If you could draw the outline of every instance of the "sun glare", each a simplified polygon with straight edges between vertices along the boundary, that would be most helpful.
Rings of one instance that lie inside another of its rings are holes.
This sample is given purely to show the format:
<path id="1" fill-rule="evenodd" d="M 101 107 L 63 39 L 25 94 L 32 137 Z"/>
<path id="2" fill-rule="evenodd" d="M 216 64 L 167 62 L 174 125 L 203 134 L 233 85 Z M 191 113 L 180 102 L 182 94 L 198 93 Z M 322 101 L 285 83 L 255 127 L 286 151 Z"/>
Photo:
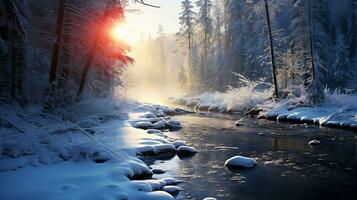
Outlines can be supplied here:
<path id="1" fill-rule="evenodd" d="M 113 40 L 120 42 L 124 42 L 128 44 L 134 44 L 138 40 L 135 33 L 131 31 L 129 26 L 125 23 L 115 23 L 112 28 L 111 32 L 110 33 Z"/>

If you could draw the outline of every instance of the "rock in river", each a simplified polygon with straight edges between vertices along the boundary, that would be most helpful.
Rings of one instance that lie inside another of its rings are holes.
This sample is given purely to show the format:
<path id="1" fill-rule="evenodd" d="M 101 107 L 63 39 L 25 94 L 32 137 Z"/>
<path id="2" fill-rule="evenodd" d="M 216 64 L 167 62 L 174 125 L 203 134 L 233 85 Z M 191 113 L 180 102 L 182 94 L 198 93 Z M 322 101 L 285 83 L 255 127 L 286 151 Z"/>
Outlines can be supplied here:
<path id="1" fill-rule="evenodd" d="M 319 145 L 320 143 L 320 141 L 318 140 L 311 140 L 311 142 L 310 140 L 308 144 L 311 146 Z"/>
<path id="2" fill-rule="evenodd" d="M 257 164 L 256 160 L 255 159 L 242 156 L 235 156 L 229 159 L 225 162 L 225 166 L 229 168 L 251 168 L 256 166 Z"/>
<path id="3" fill-rule="evenodd" d="M 177 155 L 181 157 L 191 156 L 195 155 L 198 151 L 195 148 L 187 146 L 180 146 L 177 150 Z"/>
<path id="4" fill-rule="evenodd" d="M 165 186 L 161 189 L 164 191 L 172 195 L 176 195 L 181 191 L 183 190 L 179 187 L 175 186 Z"/>

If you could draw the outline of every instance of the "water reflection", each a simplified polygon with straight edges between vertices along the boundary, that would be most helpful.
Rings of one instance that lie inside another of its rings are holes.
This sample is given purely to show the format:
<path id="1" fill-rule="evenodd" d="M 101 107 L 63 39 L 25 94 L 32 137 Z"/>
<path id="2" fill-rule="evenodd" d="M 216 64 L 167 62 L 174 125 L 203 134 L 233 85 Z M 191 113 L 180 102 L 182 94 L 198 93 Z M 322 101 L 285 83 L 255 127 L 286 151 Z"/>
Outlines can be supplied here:
<path id="1" fill-rule="evenodd" d="M 186 181 L 182 186 L 185 190 L 177 199 L 202 199 L 208 196 L 213 196 L 219 199 L 322 199 L 357 199 L 355 189 L 357 185 L 357 146 L 354 132 L 314 127 L 307 128 L 303 125 L 293 125 L 286 123 L 277 123 L 263 120 L 259 121 L 244 117 L 244 127 L 234 127 L 234 121 L 239 117 L 209 114 L 204 116 L 188 115 L 174 117 L 182 121 L 185 127 L 182 131 L 167 134 L 169 137 L 184 140 L 200 151 L 197 155 L 189 159 L 182 160 L 176 156 L 168 161 L 157 161 L 153 164 L 153 168 L 162 168 L 168 173 L 154 176 L 160 177 L 173 176 Z M 259 164 L 255 169 L 230 171 L 223 166 L 225 160 L 236 155 L 250 156 L 256 158 Z M 310 139 L 320 139 L 321 146 L 311 147 L 307 144 Z M 259 135 L 262 131 L 265 135 Z"/>

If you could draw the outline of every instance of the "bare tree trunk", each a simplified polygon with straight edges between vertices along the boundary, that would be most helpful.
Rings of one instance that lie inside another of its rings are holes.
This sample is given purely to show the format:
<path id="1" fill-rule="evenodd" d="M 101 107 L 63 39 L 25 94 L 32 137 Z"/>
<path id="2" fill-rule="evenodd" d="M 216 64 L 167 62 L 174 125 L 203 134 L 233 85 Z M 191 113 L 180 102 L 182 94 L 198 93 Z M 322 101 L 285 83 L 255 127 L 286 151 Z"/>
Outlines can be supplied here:
<path id="1" fill-rule="evenodd" d="M 313 0 L 309 0 L 308 3 L 308 7 L 309 11 L 308 14 L 309 22 L 310 50 L 311 61 L 312 79 L 311 83 L 308 85 L 307 90 L 307 98 L 309 102 L 307 103 L 312 104 L 317 104 L 321 102 L 325 97 L 325 95 L 322 87 L 318 79 L 316 66 L 315 62 L 314 47 L 314 34 L 313 17 L 311 1 Z"/>
<path id="2" fill-rule="evenodd" d="M 98 30 L 95 35 L 95 39 L 93 44 L 89 52 L 88 57 L 83 69 L 82 75 L 80 81 L 79 87 L 77 92 L 77 96 L 80 97 L 84 89 L 86 82 L 89 70 L 95 55 L 96 50 L 98 46 L 100 36 Z M 110 6 L 109 3 L 104 13 L 101 18 L 101 22 L 108 14 L 108 10 L 109 11 Z"/>
<path id="3" fill-rule="evenodd" d="M 269 35 L 269 41 L 270 51 L 272 66 L 273 81 L 274 89 L 274 96 L 277 98 L 279 98 L 278 88 L 277 84 L 276 71 L 276 64 L 275 59 L 274 48 L 272 32 L 270 19 L 269 8 L 267 0 L 264 0 L 266 11 L 266 16 L 268 29 Z"/>
<path id="4" fill-rule="evenodd" d="M 311 61 L 312 73 L 313 81 L 315 81 L 316 77 L 315 61 L 314 50 L 314 29 L 312 19 L 311 2 L 311 0 L 309 0 L 309 4 L 308 6 L 309 10 L 308 14 L 309 16 L 309 27 L 310 41 L 310 45 Z"/>
<path id="5" fill-rule="evenodd" d="M 65 13 L 63 39 L 62 50 L 63 48 L 62 54 L 61 73 L 60 75 L 62 80 L 64 81 L 68 81 L 70 78 L 70 57 L 71 59 L 70 52 L 70 45 L 71 41 L 72 27 L 71 22 L 72 24 L 71 15 L 70 17 L 69 12 L 66 8 L 65 10 Z"/>
<path id="6" fill-rule="evenodd" d="M 25 46 L 24 48 L 25 42 L 24 43 L 25 35 L 25 31 L 23 28 L 23 26 L 19 20 L 20 16 L 16 15 L 15 10 L 19 9 L 18 5 L 14 2 L 6 1 L 5 5 L 7 6 L 11 21 L 10 33 L 12 53 L 11 60 L 11 96 L 13 100 L 23 105 L 27 103 L 26 102 L 23 85 L 25 68 Z"/>
<path id="7" fill-rule="evenodd" d="M 62 32 L 64 20 L 65 6 L 66 0 L 60 0 L 59 5 L 58 15 L 57 20 L 55 37 L 55 41 L 52 52 L 52 58 L 51 69 L 49 78 L 49 82 L 50 84 L 54 82 L 56 80 L 58 67 L 60 52 L 60 45 L 62 38 Z"/>
<path id="8" fill-rule="evenodd" d="M 98 45 L 98 41 L 97 38 L 93 45 L 89 53 L 88 58 L 84 66 L 84 70 L 83 70 L 80 82 L 79 88 L 77 92 L 77 96 L 80 96 L 82 93 L 84 89 L 88 73 L 93 60 L 96 48 Z M 98 37 L 97 35 L 96 37 Z"/>
<path id="9" fill-rule="evenodd" d="M 16 100 L 17 82 L 17 65 L 16 61 L 18 56 L 17 57 L 17 52 L 16 35 L 17 35 L 15 27 L 15 19 L 11 20 L 13 21 L 11 26 L 12 34 L 11 32 L 12 44 L 12 50 L 11 75 L 11 96 L 13 100 Z"/>

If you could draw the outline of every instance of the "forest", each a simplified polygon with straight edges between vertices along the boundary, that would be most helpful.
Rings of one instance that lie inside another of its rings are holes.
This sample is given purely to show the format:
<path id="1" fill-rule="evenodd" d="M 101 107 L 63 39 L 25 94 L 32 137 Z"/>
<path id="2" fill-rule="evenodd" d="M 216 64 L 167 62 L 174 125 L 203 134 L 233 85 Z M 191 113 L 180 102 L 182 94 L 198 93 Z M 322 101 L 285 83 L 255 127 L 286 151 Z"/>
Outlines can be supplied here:
<path id="1" fill-rule="evenodd" d="M 136 199 L 140 200 L 163 199 L 357 199 L 354 190 L 357 178 L 357 0 L 102 0 L 0 0 L 0 199 Z M 285 182 L 293 187 L 287 188 Z"/>

